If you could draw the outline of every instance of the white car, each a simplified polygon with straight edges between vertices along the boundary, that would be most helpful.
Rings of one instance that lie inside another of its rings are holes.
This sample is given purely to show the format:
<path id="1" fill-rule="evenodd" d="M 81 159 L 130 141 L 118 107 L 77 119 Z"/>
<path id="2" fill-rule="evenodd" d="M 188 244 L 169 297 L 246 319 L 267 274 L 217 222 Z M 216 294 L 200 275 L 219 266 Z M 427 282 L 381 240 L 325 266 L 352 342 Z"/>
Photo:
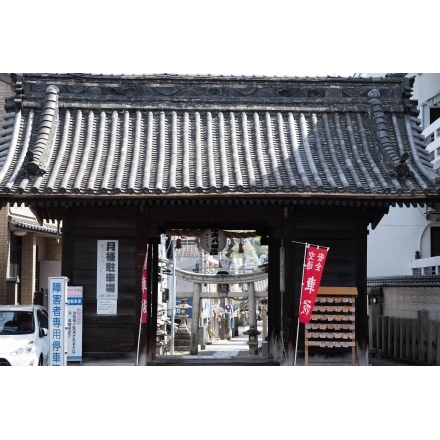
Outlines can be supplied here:
<path id="1" fill-rule="evenodd" d="M 39 366 L 48 365 L 49 361 L 49 354 L 48 315 L 47 311 L 44 307 L 37 305 L 0 305 L 0 366 Z"/>

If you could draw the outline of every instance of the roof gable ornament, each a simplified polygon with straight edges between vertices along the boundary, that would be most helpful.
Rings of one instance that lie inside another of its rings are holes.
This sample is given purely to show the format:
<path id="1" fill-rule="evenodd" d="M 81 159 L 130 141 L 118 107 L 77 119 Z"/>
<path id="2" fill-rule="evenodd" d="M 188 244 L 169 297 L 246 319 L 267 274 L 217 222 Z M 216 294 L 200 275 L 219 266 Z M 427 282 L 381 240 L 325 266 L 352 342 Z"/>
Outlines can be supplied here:
<path id="1" fill-rule="evenodd" d="M 46 170 L 42 169 L 36 161 L 34 157 L 34 155 L 32 151 L 27 151 L 24 163 L 23 168 L 20 173 L 21 178 L 22 177 L 36 177 L 44 175 L 46 172 Z"/>
<path id="2" fill-rule="evenodd" d="M 405 153 L 401 156 L 399 164 L 397 164 L 394 168 L 394 170 L 390 173 L 392 177 L 393 176 L 400 178 L 410 178 L 414 177 L 414 172 L 410 171 L 409 167 L 406 163 L 409 157 L 409 153 Z"/>
<path id="3" fill-rule="evenodd" d="M 32 150 L 27 151 L 23 167 L 20 174 L 27 177 L 36 177 L 47 173 L 45 168 L 47 159 L 50 153 L 54 138 L 58 119 L 58 88 L 52 85 L 47 87 L 40 123 L 37 139 L 35 145 Z"/>
<path id="4" fill-rule="evenodd" d="M 376 127 L 375 134 L 376 132 L 377 150 L 385 168 L 391 177 L 397 177 L 398 179 L 413 178 L 414 174 L 406 162 L 410 156 L 406 151 L 399 156 L 391 141 L 391 133 L 388 124 L 383 103 L 379 91 L 374 89 L 369 92 L 368 96 L 370 100 L 371 114 L 372 120 Z"/>

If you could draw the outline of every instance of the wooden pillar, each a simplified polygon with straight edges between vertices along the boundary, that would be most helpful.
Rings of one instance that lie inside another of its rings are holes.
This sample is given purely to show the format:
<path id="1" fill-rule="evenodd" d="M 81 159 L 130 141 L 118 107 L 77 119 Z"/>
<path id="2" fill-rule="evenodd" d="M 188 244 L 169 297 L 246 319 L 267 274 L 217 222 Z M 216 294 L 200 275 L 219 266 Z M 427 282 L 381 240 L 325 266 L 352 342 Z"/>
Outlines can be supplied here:
<path id="1" fill-rule="evenodd" d="M 428 320 L 428 334 L 427 355 L 427 364 L 430 365 L 435 365 L 436 359 L 436 354 L 434 350 L 434 346 L 435 346 L 437 342 L 435 338 L 436 336 L 436 322 L 432 320 Z"/>
<path id="2" fill-rule="evenodd" d="M 436 361 L 435 365 L 440 365 L 440 345 L 439 340 L 440 342 L 440 323 L 437 322 L 436 331 L 437 346 L 436 353 Z"/>
<path id="3" fill-rule="evenodd" d="M 409 318 L 405 318 L 405 359 L 409 359 L 408 360 L 412 359 L 412 344 L 412 338 L 411 334 L 412 328 L 412 320 Z"/>
<path id="4" fill-rule="evenodd" d="M 201 283 L 193 283 L 193 293 L 192 316 L 191 330 L 190 351 L 190 355 L 198 355 L 198 335 L 199 323 L 200 309 L 200 305 Z"/>
<path id="5" fill-rule="evenodd" d="M 405 329 L 406 325 L 405 318 L 401 318 L 403 319 L 400 319 L 399 338 L 399 344 L 400 342 L 399 351 L 399 355 L 400 359 L 404 359 L 405 357 L 405 340 L 406 338 L 405 333 Z"/>
<path id="6" fill-rule="evenodd" d="M 269 244 L 269 260 L 268 283 L 268 356 L 277 359 L 281 350 L 280 345 L 280 333 L 283 329 L 282 315 L 281 310 L 281 303 L 283 302 L 284 307 L 286 306 L 285 302 L 281 301 L 281 296 L 279 282 L 280 278 L 279 273 L 279 254 L 280 240 L 271 236 Z M 290 313 L 293 314 L 291 307 Z"/>
<path id="7" fill-rule="evenodd" d="M 382 342 L 383 334 L 383 316 L 381 315 L 377 315 L 376 320 L 377 324 L 376 329 L 377 327 L 376 342 L 376 346 L 377 352 L 379 355 L 383 354 L 383 346 Z"/>
<path id="8" fill-rule="evenodd" d="M 369 353 L 378 353 L 378 337 L 377 339 L 378 331 L 378 321 L 377 317 L 381 314 L 381 306 L 379 298 L 375 296 L 371 296 L 369 300 Z"/>
<path id="9" fill-rule="evenodd" d="M 418 311 L 419 335 L 419 343 L 418 360 L 423 363 L 427 362 L 428 356 L 427 342 L 428 340 L 428 322 L 429 314 L 427 310 Z"/>
<path id="10" fill-rule="evenodd" d="M 382 350 L 384 355 L 388 357 L 389 352 L 388 347 L 388 342 L 389 322 L 389 317 L 387 316 L 383 316 L 382 319 L 382 331 L 383 329 L 382 336 Z"/>
<path id="11" fill-rule="evenodd" d="M 411 322 L 411 338 L 412 342 L 411 349 L 411 360 L 417 361 L 418 359 L 418 344 L 420 343 L 419 336 L 419 331 L 418 320 L 416 319 L 412 319 Z"/>
<path id="12" fill-rule="evenodd" d="M 400 356 L 400 320 L 399 318 L 395 318 L 394 323 L 394 358 L 399 358 Z"/>
<path id="13" fill-rule="evenodd" d="M 268 334 L 268 330 L 267 328 L 268 324 L 267 313 L 267 305 L 263 303 L 261 312 L 262 316 L 262 340 L 264 341 L 266 338 Z"/>
<path id="14" fill-rule="evenodd" d="M 387 344 L 388 352 L 387 354 L 392 357 L 394 356 L 394 325 L 395 317 L 389 317 L 388 326 L 388 342 Z"/>
<path id="15" fill-rule="evenodd" d="M 369 330 L 368 307 L 367 284 L 367 237 L 368 231 L 365 222 L 366 213 L 359 213 L 356 245 L 357 249 L 356 264 L 356 285 L 358 293 L 356 300 L 356 340 L 357 344 L 356 348 L 357 362 L 358 366 L 365 366 L 369 365 L 368 351 L 369 345 Z"/>

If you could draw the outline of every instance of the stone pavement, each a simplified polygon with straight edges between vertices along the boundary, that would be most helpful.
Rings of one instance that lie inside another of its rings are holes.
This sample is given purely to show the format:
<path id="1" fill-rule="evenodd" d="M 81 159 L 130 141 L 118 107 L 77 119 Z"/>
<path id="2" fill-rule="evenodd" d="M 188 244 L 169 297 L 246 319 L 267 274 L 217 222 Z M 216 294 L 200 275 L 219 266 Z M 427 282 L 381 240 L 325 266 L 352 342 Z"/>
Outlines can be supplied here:
<path id="1" fill-rule="evenodd" d="M 259 355 L 249 355 L 248 340 L 248 336 L 243 333 L 248 327 L 239 327 L 238 336 L 234 336 L 229 340 L 214 339 L 211 344 L 206 344 L 203 349 L 199 346 L 198 355 L 190 355 L 189 352 L 179 352 L 175 351 L 173 356 L 168 354 L 156 357 L 157 360 L 147 365 L 246 365 L 279 365 L 279 361 L 269 360 L 265 356 Z M 310 353 L 308 366 L 352 366 L 351 359 L 351 352 L 347 352 L 347 355 L 337 356 L 316 356 Z M 88 359 L 83 361 L 81 365 L 86 366 L 136 366 L 136 359 L 131 355 L 124 359 L 120 358 L 113 359 L 99 360 Z M 369 366 L 404 366 L 408 364 L 390 359 L 374 356 L 370 356 L 369 361 Z M 296 366 L 304 366 L 304 356 L 298 356 L 296 360 Z M 259 347 L 262 347 L 262 337 L 260 332 L 259 339 Z M 261 333 L 261 328 L 259 325 L 258 329 Z"/>

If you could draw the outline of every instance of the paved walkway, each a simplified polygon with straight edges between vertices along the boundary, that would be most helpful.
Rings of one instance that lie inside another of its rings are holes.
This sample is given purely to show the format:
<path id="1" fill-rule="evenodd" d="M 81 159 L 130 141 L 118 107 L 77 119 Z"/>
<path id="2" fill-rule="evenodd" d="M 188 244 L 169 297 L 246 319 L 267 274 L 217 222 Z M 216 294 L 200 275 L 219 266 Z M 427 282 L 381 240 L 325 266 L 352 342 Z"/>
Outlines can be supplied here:
<path id="1" fill-rule="evenodd" d="M 261 355 L 262 337 L 261 332 L 258 338 L 260 351 L 260 355 L 249 355 L 248 336 L 243 333 L 249 327 L 239 327 L 238 336 L 234 336 L 229 340 L 214 339 L 211 344 L 206 344 L 203 349 L 199 346 L 198 355 L 190 355 L 189 352 L 179 352 L 175 351 L 173 356 L 168 354 L 156 357 L 157 361 L 152 364 L 157 365 L 279 365 L 279 361 L 272 361 Z M 309 366 L 352 366 L 351 359 L 351 352 L 347 352 L 347 356 L 319 356 L 309 355 Z M 89 360 L 83 360 L 82 366 L 132 366 L 136 365 L 136 360 L 130 356 L 125 359 Z M 369 366 L 404 366 L 408 364 L 390 359 L 378 357 L 369 357 Z M 304 366 L 304 358 L 299 356 L 296 360 L 296 366 Z M 257 330 L 262 331 L 260 324 Z"/>

